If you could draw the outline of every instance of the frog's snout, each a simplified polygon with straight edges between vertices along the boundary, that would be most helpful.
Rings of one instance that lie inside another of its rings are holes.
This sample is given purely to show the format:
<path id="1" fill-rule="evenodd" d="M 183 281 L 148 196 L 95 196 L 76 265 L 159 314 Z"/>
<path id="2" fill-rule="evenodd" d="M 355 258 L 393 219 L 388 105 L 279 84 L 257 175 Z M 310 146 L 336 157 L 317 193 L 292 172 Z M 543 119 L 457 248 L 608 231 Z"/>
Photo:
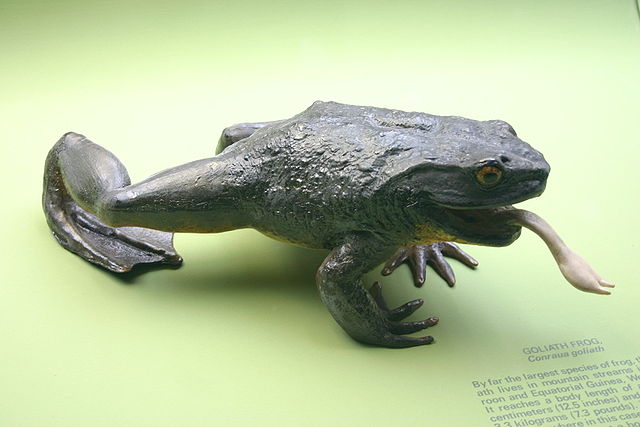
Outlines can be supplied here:
<path id="1" fill-rule="evenodd" d="M 533 187 L 537 187 L 539 190 L 538 195 L 542 194 L 546 186 L 547 179 L 549 175 L 550 171 L 550 166 L 545 162 L 538 167 L 532 169 L 528 178 L 529 181 L 533 183 Z"/>
<path id="2" fill-rule="evenodd" d="M 539 152 L 535 152 L 535 156 L 531 153 L 527 153 L 530 157 L 524 157 L 504 155 L 499 156 L 501 167 L 505 168 L 507 172 L 533 180 L 546 181 L 547 178 L 550 172 L 550 165 Z"/>
<path id="3" fill-rule="evenodd" d="M 534 172 L 540 181 L 545 182 L 547 179 L 549 175 L 550 171 L 550 165 L 544 160 L 543 159 L 541 163 L 536 169 L 535 167 Z"/>
<path id="4" fill-rule="evenodd" d="M 509 161 L 503 162 L 506 174 L 510 179 L 505 180 L 506 189 L 499 190 L 505 193 L 511 193 L 512 200 L 506 203 L 515 203 L 526 200 L 530 198 L 540 196 L 545 190 L 548 177 L 550 173 L 550 166 L 540 154 L 540 159 L 531 160 Z"/>

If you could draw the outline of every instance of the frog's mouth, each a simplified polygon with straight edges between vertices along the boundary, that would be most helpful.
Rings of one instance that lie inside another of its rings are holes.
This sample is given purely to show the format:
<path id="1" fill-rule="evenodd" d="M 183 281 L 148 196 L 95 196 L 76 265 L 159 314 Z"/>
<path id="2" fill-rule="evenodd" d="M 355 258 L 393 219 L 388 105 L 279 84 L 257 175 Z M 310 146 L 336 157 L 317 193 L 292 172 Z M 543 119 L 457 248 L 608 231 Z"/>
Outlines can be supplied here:
<path id="1" fill-rule="evenodd" d="M 615 285 L 603 279 L 591 267 L 585 260 L 568 247 L 546 221 L 534 213 L 511 206 L 503 206 L 495 208 L 475 209 L 463 209 L 439 208 L 439 214 L 444 216 L 448 225 L 444 230 L 457 236 L 456 240 L 463 243 L 479 244 L 493 246 L 502 246 L 510 244 L 518 238 L 523 226 L 533 231 L 546 243 L 560 270 L 569 283 L 578 289 L 587 292 L 601 294 L 609 294 Z"/>
<path id="2" fill-rule="evenodd" d="M 436 207 L 431 214 L 433 219 L 437 222 L 444 232 L 455 237 L 455 242 L 491 246 L 506 246 L 512 243 L 521 235 L 521 225 L 506 221 L 501 214 L 517 208 L 510 205 L 490 208 L 480 208 L 474 209 L 464 208 Z"/>

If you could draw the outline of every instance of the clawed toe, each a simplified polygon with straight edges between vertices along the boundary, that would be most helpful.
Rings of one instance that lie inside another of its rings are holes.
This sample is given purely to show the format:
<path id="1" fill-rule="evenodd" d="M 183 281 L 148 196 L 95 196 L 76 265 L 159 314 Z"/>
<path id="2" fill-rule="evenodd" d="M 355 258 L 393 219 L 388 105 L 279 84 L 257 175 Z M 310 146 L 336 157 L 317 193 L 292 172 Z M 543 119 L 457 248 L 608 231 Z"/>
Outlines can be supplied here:
<path id="1" fill-rule="evenodd" d="M 421 299 L 416 299 L 408 302 L 394 309 L 389 309 L 389 308 L 382 294 L 382 290 L 381 285 L 377 282 L 375 282 L 370 289 L 370 293 L 378 306 L 385 314 L 388 320 L 395 321 L 402 320 L 410 315 L 422 306 L 424 301 Z"/>
<path id="2" fill-rule="evenodd" d="M 385 345 L 389 347 L 401 348 L 405 348 L 424 345 L 428 345 L 433 343 L 434 339 L 432 336 L 414 337 L 399 335 L 391 335 L 387 337 L 388 341 Z"/>
<path id="3" fill-rule="evenodd" d="M 390 309 L 386 301 L 382 295 L 382 286 L 376 281 L 369 290 L 369 292 L 378 306 L 385 314 L 388 320 L 395 321 L 401 320 L 412 314 L 421 307 L 424 302 L 422 298 L 415 299 L 405 303 L 400 306 L 393 309 Z"/>
<path id="4" fill-rule="evenodd" d="M 433 326 L 438 323 L 439 318 L 435 317 L 431 317 L 424 320 L 412 322 L 392 322 L 391 324 L 390 331 L 396 334 L 410 334 L 427 328 Z"/>
<path id="5" fill-rule="evenodd" d="M 450 287 L 454 286 L 456 280 L 454 272 L 444 257 L 449 257 L 457 260 L 470 268 L 474 268 L 479 264 L 476 260 L 461 249 L 454 242 L 439 242 L 427 245 L 416 245 L 409 247 L 400 248 L 385 265 L 382 271 L 382 275 L 389 275 L 398 267 L 404 263 L 408 264 L 413 275 L 415 286 L 420 287 L 424 284 L 426 277 L 426 266 L 430 265 L 445 281 Z"/>
<path id="6" fill-rule="evenodd" d="M 382 289 L 379 283 L 375 282 L 371 288 L 370 292 L 374 300 L 385 316 L 388 321 L 388 330 L 393 334 L 393 341 L 400 346 L 408 346 L 429 344 L 434 341 L 432 337 L 424 337 L 418 338 L 401 336 L 401 335 L 414 333 L 437 324 L 439 320 L 437 317 L 431 317 L 420 321 L 402 322 L 401 320 L 409 316 L 422 306 L 424 301 L 421 299 L 416 299 L 408 302 L 394 309 L 389 309 L 387 304 L 382 294 Z"/>
<path id="7" fill-rule="evenodd" d="M 387 316 L 389 320 L 395 321 L 403 319 L 410 315 L 422 306 L 424 302 L 422 299 L 415 299 L 404 304 L 394 309 L 387 312 Z"/>

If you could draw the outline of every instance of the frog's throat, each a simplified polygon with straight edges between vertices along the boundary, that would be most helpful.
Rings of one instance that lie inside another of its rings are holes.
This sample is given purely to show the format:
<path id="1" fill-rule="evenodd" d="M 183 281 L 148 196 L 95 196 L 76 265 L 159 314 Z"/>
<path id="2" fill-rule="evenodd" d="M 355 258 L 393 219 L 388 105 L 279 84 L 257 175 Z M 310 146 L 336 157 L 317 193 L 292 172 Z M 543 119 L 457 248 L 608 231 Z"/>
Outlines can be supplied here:
<path id="1" fill-rule="evenodd" d="M 468 209 L 461 209 L 438 207 L 429 209 L 429 220 L 420 223 L 416 228 L 416 241 L 422 244 L 426 244 L 441 241 L 451 241 L 460 243 L 490 246 L 505 246 L 511 244 L 520 236 L 521 226 L 497 215 L 503 212 L 516 209 L 512 206 L 501 206 L 492 208 Z"/>

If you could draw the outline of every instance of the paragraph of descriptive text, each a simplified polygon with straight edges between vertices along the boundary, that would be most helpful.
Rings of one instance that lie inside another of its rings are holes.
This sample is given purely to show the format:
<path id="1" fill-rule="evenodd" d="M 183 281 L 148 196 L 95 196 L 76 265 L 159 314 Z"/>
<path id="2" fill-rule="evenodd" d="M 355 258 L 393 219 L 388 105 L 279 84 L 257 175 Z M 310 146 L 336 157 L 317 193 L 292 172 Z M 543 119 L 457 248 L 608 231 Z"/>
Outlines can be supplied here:
<path id="1" fill-rule="evenodd" d="M 545 426 L 570 427 L 580 427 L 594 425 L 607 425 L 617 427 L 640 427 L 640 354 L 628 358 L 607 360 L 596 363 L 586 363 L 560 369 L 546 370 L 542 369 L 491 378 L 479 378 L 471 382 L 472 386 L 484 409 L 490 425 L 498 427 Z"/>

